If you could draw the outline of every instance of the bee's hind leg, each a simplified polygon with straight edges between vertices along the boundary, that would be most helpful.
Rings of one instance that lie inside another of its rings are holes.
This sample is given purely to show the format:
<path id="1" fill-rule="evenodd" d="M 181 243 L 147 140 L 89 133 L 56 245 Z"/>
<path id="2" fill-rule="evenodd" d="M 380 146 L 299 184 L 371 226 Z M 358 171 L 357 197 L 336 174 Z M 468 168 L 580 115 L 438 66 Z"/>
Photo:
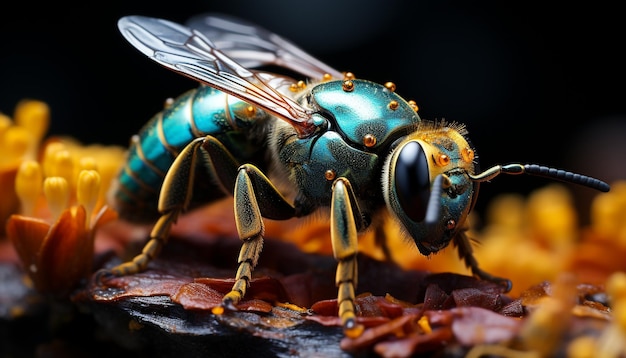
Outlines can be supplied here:
<path id="1" fill-rule="evenodd" d="M 152 260 L 157 257 L 169 239 L 171 227 L 176 221 L 180 213 L 186 209 L 191 199 L 197 161 L 200 160 L 202 144 L 206 138 L 198 138 L 187 145 L 175 159 L 165 177 L 160 193 L 158 209 L 162 214 L 154 226 L 150 234 L 150 238 L 140 253 L 131 260 L 109 269 L 102 269 L 96 273 L 96 280 L 101 281 L 104 277 L 128 275 L 144 271 Z"/>

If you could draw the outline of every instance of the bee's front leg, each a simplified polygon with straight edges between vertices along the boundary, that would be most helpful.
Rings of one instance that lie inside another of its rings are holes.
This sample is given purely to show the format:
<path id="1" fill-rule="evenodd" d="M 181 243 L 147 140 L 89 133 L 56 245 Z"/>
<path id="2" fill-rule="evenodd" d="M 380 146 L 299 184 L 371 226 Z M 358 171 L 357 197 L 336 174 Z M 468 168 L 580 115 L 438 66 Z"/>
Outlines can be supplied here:
<path id="1" fill-rule="evenodd" d="M 483 280 L 493 282 L 501 286 L 505 292 L 509 292 L 512 288 L 512 284 L 510 280 L 492 275 L 479 268 L 478 262 L 474 256 L 470 241 L 464 231 L 460 231 L 455 235 L 453 240 L 458 251 L 459 256 L 465 263 L 466 267 L 470 268 L 473 275 Z"/>
<path id="2" fill-rule="evenodd" d="M 357 223 L 362 217 L 349 181 L 344 178 L 339 178 L 333 183 L 331 209 L 331 238 L 334 256 L 338 263 L 336 274 L 336 284 L 338 288 L 338 295 L 339 317 L 341 318 L 345 334 L 350 337 L 357 337 L 362 333 L 364 328 L 356 322 L 356 299 L 355 292 L 358 277 L 357 262 L 358 245 L 357 236 Z"/>

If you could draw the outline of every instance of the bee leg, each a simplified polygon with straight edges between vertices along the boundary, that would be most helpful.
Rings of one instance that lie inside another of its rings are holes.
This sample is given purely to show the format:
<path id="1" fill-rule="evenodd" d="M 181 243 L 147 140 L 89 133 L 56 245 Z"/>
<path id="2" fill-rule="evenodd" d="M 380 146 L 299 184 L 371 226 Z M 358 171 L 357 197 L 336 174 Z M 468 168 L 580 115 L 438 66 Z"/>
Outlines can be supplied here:
<path id="1" fill-rule="evenodd" d="M 371 223 L 373 227 L 374 225 L 375 243 L 381 250 L 386 261 L 392 261 L 393 259 L 387 236 L 384 229 L 383 223 L 379 222 L 375 223 Z"/>
<path id="2" fill-rule="evenodd" d="M 331 223 L 331 239 L 334 257 L 338 262 L 336 274 L 336 284 L 338 288 L 338 299 L 339 313 L 344 329 L 345 334 L 350 337 L 356 337 L 362 334 L 364 328 L 356 322 L 355 290 L 358 276 L 357 265 L 357 218 L 362 218 L 348 179 L 338 178 L 333 184 L 330 219 Z"/>
<path id="3" fill-rule="evenodd" d="M 240 167 L 237 174 L 234 190 L 234 202 L 235 220 L 239 236 L 243 242 L 238 259 L 238 268 L 235 278 L 235 282 L 230 292 L 225 295 L 222 301 L 222 305 L 213 309 L 213 313 L 218 314 L 223 313 L 224 308 L 235 310 L 236 306 L 245 295 L 252 276 L 252 272 L 258 261 L 263 244 L 264 226 L 262 213 L 268 213 L 266 216 L 281 219 L 293 217 L 295 211 L 294 207 L 287 203 L 265 175 L 257 168 L 249 163 Z M 263 196 L 263 206 L 257 200 L 257 195 Z M 273 208 L 275 209 L 273 215 L 268 214 Z"/>
<path id="4" fill-rule="evenodd" d="M 102 277 L 103 273 L 116 276 L 132 274 L 145 270 L 148 264 L 159 254 L 169 237 L 171 227 L 176 221 L 180 213 L 185 210 L 190 202 L 197 161 L 201 160 L 200 149 L 205 138 L 198 138 L 187 145 L 175 159 L 164 179 L 159 198 L 159 211 L 162 215 L 154 226 L 150 234 L 150 238 L 140 253 L 131 260 L 114 267 L 107 271 L 98 273 L 98 277 Z"/>
<path id="5" fill-rule="evenodd" d="M 243 169 L 247 174 L 247 179 L 255 189 L 256 193 L 262 193 L 263 200 L 259 201 L 255 200 L 255 204 L 259 207 L 262 217 L 277 220 L 283 220 L 293 218 L 296 214 L 296 210 L 293 205 L 289 203 L 278 190 L 262 172 L 253 165 L 249 164 L 239 165 L 223 144 L 213 137 L 207 136 L 203 144 L 203 148 L 211 162 L 212 175 L 217 179 L 217 183 L 221 185 L 223 191 L 229 195 L 235 192 L 235 184 Z"/>
<path id="6" fill-rule="evenodd" d="M 149 263 L 151 261 L 156 258 L 169 238 L 169 232 L 172 224 L 176 222 L 179 211 L 171 211 L 163 215 L 162 215 L 154 226 L 151 232 L 149 241 L 144 246 L 141 253 L 137 255 L 131 260 L 111 268 L 108 272 L 103 272 L 103 273 L 115 276 L 124 276 L 144 271 Z"/>
<path id="7" fill-rule="evenodd" d="M 465 263 L 466 267 L 470 268 L 473 275 L 483 280 L 493 282 L 503 287 L 505 292 L 509 292 L 512 287 L 512 282 L 507 279 L 494 276 L 480 269 L 477 261 L 473 254 L 473 252 L 469 238 L 464 231 L 460 231 L 454 238 L 454 243 L 457 248 L 459 256 Z"/>

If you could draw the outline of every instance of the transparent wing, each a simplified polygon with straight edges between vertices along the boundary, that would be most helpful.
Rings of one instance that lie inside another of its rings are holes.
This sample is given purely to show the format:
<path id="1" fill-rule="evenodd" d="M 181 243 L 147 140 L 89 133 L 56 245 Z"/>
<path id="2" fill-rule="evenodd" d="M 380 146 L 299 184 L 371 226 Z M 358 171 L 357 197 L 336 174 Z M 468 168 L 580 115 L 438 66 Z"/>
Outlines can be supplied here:
<path id="1" fill-rule="evenodd" d="M 320 79 L 326 73 L 336 78 L 342 78 L 343 74 L 310 55 L 289 41 L 265 29 L 241 19 L 235 17 L 219 14 L 202 14 L 193 17 L 187 22 L 187 26 L 201 33 L 212 40 L 216 47 L 243 66 L 249 68 L 258 67 L 264 65 L 275 65 L 287 68 L 312 78 Z"/>
<path id="2" fill-rule="evenodd" d="M 121 18 L 118 22 L 118 27 L 123 36 L 135 47 L 151 59 L 164 66 L 264 109 L 290 122 L 302 137 L 310 133 L 314 130 L 309 111 L 287 96 L 283 95 L 272 86 L 270 78 L 257 72 L 251 71 L 236 62 L 217 48 L 209 39 L 199 32 L 176 23 L 161 19 L 139 16 L 129 16 Z"/>

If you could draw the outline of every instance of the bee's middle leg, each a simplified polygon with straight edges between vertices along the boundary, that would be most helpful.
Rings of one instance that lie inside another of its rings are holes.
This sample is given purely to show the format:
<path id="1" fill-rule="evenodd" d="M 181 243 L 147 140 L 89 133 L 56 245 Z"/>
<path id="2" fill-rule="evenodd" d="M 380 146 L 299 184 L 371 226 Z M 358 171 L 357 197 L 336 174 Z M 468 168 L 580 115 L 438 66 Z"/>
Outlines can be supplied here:
<path id="1" fill-rule="evenodd" d="M 225 307 L 231 310 L 236 309 L 235 305 L 243 299 L 249 286 L 253 269 L 257 264 L 263 244 L 264 228 L 263 217 L 274 219 L 287 219 L 295 216 L 295 209 L 279 192 L 266 176 L 256 167 L 250 164 L 243 164 L 238 170 L 234 190 L 234 202 L 235 220 L 239 237 L 243 241 L 237 261 L 238 265 L 235 282 L 230 291 L 223 298 L 222 305 L 213 309 L 213 313 L 220 314 Z M 260 202 L 258 198 L 264 198 Z"/>

